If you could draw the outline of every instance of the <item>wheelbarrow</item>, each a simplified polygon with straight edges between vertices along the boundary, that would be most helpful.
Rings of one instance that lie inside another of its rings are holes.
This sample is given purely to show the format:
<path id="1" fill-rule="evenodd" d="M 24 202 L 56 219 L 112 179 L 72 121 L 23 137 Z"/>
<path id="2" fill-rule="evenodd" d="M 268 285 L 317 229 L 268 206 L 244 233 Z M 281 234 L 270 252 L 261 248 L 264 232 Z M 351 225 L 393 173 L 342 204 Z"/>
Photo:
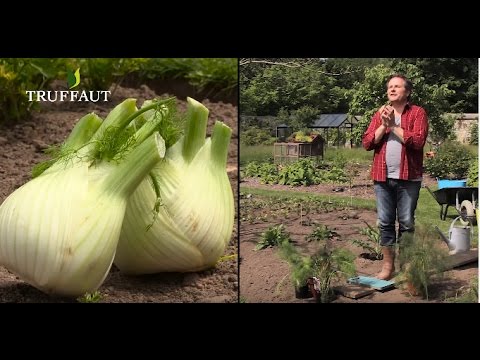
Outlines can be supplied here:
<path id="1" fill-rule="evenodd" d="M 463 225 L 468 225 L 467 219 L 476 223 L 476 218 L 475 214 L 476 210 L 476 205 L 478 201 L 478 187 L 447 187 L 432 191 L 428 186 L 424 186 L 435 199 L 440 206 L 440 219 L 445 221 L 449 205 L 450 206 L 454 206 L 461 217 L 461 221 Z"/>

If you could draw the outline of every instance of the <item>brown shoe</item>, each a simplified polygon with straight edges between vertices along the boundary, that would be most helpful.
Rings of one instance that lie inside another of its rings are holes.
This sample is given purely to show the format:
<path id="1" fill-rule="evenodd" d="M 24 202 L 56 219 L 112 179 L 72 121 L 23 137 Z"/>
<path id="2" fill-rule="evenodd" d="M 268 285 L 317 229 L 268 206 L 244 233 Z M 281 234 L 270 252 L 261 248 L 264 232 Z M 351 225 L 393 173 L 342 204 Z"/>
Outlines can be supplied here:
<path id="1" fill-rule="evenodd" d="M 394 266 L 395 256 L 395 247 L 393 246 L 383 246 L 382 248 L 383 260 L 383 264 L 382 271 L 376 276 L 378 279 L 385 280 L 390 280 L 392 277 L 395 270 L 395 264 Z"/>

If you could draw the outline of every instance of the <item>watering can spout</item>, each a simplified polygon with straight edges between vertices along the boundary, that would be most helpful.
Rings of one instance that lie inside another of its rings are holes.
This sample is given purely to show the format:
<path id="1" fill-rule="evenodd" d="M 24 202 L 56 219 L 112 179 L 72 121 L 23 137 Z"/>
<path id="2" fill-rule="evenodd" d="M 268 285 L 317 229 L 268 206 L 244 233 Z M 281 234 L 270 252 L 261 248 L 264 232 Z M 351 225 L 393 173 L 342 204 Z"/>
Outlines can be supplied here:
<path id="1" fill-rule="evenodd" d="M 447 245 L 450 250 L 450 254 L 456 254 L 457 252 L 468 251 L 470 248 L 470 240 L 473 235 L 473 226 L 468 218 L 467 218 L 470 223 L 470 226 L 455 227 L 455 222 L 461 218 L 460 216 L 451 222 L 448 234 L 448 238 L 443 234 L 437 226 L 434 226 L 437 231 L 441 236 L 441 237 Z"/>
<path id="2" fill-rule="evenodd" d="M 443 234 L 439 228 L 436 225 L 434 226 L 437 231 L 440 235 L 443 241 L 446 243 L 450 250 L 453 250 L 453 246 L 447 237 Z"/>

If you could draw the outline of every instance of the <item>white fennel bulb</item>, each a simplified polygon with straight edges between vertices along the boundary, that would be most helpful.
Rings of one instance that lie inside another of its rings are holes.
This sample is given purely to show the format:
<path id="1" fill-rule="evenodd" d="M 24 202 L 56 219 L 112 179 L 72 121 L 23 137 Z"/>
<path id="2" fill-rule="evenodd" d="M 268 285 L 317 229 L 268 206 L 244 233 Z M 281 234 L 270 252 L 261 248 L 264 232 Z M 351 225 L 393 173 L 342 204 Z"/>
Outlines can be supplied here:
<path id="1" fill-rule="evenodd" d="M 128 99 L 116 107 L 103 122 L 94 114 L 89 114 L 80 120 L 64 146 L 64 154 L 39 175 L 9 195 L 0 207 L 0 263 L 28 283 L 49 294 L 75 297 L 96 290 L 106 278 L 113 261 L 128 199 L 138 185 L 165 154 L 165 143 L 157 131 L 139 141 L 134 141 L 139 137 L 134 132 L 129 136 L 128 149 L 120 144 L 113 144 L 131 121 L 143 111 L 137 111 L 134 99 Z"/>
<path id="2" fill-rule="evenodd" d="M 220 122 L 216 121 L 211 138 L 205 139 L 208 116 L 208 109 L 202 104 L 188 97 L 188 105 L 185 136 L 168 149 L 164 159 L 157 164 L 150 174 L 139 186 L 129 200 L 114 262 L 122 272 L 130 274 L 144 274 L 162 272 L 189 272 L 202 270 L 213 266 L 224 253 L 232 235 L 234 218 L 234 205 L 233 194 L 226 170 L 228 148 L 231 136 L 231 128 Z"/>

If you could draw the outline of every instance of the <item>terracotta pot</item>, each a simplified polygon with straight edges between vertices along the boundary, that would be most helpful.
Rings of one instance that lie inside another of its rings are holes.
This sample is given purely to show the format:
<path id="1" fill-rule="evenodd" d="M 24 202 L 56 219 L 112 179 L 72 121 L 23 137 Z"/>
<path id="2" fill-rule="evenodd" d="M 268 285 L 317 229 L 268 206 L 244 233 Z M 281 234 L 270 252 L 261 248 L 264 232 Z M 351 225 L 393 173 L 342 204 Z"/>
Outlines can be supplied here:
<path id="1" fill-rule="evenodd" d="M 314 288 L 314 281 L 312 277 L 307 280 L 307 284 L 311 293 L 313 298 L 314 298 L 316 303 L 328 303 L 332 301 L 336 298 L 335 294 L 331 291 L 329 291 L 326 297 L 324 295 L 322 298 L 322 293 L 321 293 Z"/>
<path id="2" fill-rule="evenodd" d="M 411 282 L 407 281 L 406 284 L 406 288 L 410 295 L 415 296 L 421 296 L 421 294 L 414 286 Z"/>

